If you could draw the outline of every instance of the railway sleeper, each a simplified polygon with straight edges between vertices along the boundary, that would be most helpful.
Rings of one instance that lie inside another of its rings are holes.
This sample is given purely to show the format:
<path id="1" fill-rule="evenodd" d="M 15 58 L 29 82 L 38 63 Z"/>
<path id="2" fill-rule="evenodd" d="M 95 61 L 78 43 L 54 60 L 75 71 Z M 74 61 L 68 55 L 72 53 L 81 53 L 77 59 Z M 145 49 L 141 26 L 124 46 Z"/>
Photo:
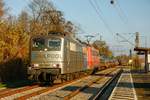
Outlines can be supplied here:
<path id="1" fill-rule="evenodd" d="M 83 75 L 84 72 L 75 72 L 73 73 L 62 74 L 61 77 L 61 82 L 68 81 L 78 78 L 82 75 Z"/>

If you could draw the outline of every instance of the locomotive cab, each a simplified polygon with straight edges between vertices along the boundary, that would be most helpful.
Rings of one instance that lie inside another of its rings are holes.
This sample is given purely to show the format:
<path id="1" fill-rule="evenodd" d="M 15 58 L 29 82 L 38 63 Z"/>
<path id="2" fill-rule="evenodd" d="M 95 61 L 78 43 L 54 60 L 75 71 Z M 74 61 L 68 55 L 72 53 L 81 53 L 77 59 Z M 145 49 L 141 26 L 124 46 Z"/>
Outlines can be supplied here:
<path id="1" fill-rule="evenodd" d="M 30 79 L 42 82 L 45 81 L 52 82 L 56 79 L 67 80 L 67 77 L 72 78 L 70 77 L 79 76 L 75 74 L 77 74 L 88 69 L 87 68 L 83 63 L 84 63 L 84 59 L 88 58 L 83 56 L 86 55 L 86 51 L 84 55 L 82 50 L 83 45 L 78 41 L 74 38 L 68 35 L 61 35 L 57 33 L 57 34 L 46 35 L 42 36 L 35 36 L 31 38 L 30 47 L 30 67 L 28 67 L 28 73 L 30 77 L 29 77 Z"/>
<path id="2" fill-rule="evenodd" d="M 59 36 L 50 36 L 46 37 L 42 36 L 35 36 L 31 38 L 30 53 L 30 67 L 28 69 L 28 73 L 32 79 L 40 81 L 53 81 L 52 76 L 56 76 L 60 74 L 61 74 L 62 63 L 63 55 L 62 56 L 63 49 L 63 45 L 62 47 L 63 42 L 63 38 Z"/>

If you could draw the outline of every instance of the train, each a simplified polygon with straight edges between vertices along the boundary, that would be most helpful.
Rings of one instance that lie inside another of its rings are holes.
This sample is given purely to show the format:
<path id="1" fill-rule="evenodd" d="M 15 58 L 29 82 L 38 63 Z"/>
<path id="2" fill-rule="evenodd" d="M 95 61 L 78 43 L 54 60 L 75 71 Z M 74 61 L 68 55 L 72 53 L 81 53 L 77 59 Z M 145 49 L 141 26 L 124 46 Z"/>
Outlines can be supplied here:
<path id="1" fill-rule="evenodd" d="M 100 58 L 99 51 L 93 47 L 85 43 L 83 43 L 72 37 L 68 35 L 64 34 L 60 32 L 52 32 L 47 35 L 40 35 L 32 36 L 30 40 L 30 65 L 28 68 L 28 73 L 29 79 L 34 80 L 41 82 L 48 82 L 52 83 L 55 81 L 53 80 L 61 79 L 62 81 L 64 80 L 68 80 L 77 76 L 79 76 L 79 74 L 85 72 L 94 73 L 95 71 L 96 70 L 100 68 Z"/>

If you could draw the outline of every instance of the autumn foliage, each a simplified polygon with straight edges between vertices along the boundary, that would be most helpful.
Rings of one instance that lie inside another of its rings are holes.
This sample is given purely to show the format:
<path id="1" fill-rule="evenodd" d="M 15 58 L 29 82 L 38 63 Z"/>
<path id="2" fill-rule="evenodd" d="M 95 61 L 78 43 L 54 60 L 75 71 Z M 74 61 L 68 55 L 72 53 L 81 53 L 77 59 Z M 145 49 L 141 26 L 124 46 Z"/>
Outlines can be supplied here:
<path id="1" fill-rule="evenodd" d="M 106 43 L 105 41 L 95 40 L 97 41 L 94 41 L 93 45 L 95 48 L 99 50 L 99 54 L 102 56 L 109 58 L 112 58 L 113 57 L 113 53 L 112 52 L 109 48 L 109 47 Z"/>
<path id="2" fill-rule="evenodd" d="M 76 28 L 72 22 L 68 21 L 63 17 L 63 13 L 62 12 L 57 10 L 49 0 L 31 0 L 28 6 L 28 9 L 23 11 L 16 17 L 10 14 L 5 14 L 5 8 L 4 4 L 2 0 L 0 0 L 0 63 L 1 61 L 0 70 L 0 79 L 1 81 L 5 80 L 6 81 L 11 79 L 12 80 L 17 78 L 15 77 L 20 77 L 16 79 L 22 79 L 23 75 L 25 75 L 26 71 L 26 67 L 28 63 L 29 44 L 29 40 L 32 35 L 39 34 L 43 35 L 46 34 L 51 31 L 56 31 L 63 32 L 66 34 L 73 35 L 74 32 L 75 34 Z"/>

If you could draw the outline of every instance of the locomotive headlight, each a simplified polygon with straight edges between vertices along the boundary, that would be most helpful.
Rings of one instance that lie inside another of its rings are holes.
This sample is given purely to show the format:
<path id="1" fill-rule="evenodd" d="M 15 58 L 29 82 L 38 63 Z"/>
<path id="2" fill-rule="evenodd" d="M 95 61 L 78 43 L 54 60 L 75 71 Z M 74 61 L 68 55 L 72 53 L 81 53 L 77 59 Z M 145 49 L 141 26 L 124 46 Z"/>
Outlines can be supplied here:
<path id="1" fill-rule="evenodd" d="M 53 64 L 53 67 L 56 67 L 56 64 Z"/>
<path id="2" fill-rule="evenodd" d="M 28 67 L 28 70 L 31 70 L 32 68 L 33 67 Z"/>
<path id="3" fill-rule="evenodd" d="M 47 51 L 47 48 L 45 48 L 44 51 Z"/>
<path id="4" fill-rule="evenodd" d="M 53 67 L 58 68 L 59 68 L 60 65 L 58 64 L 53 64 Z"/>
<path id="5" fill-rule="evenodd" d="M 33 64 L 34 67 L 39 67 L 39 64 Z"/>

